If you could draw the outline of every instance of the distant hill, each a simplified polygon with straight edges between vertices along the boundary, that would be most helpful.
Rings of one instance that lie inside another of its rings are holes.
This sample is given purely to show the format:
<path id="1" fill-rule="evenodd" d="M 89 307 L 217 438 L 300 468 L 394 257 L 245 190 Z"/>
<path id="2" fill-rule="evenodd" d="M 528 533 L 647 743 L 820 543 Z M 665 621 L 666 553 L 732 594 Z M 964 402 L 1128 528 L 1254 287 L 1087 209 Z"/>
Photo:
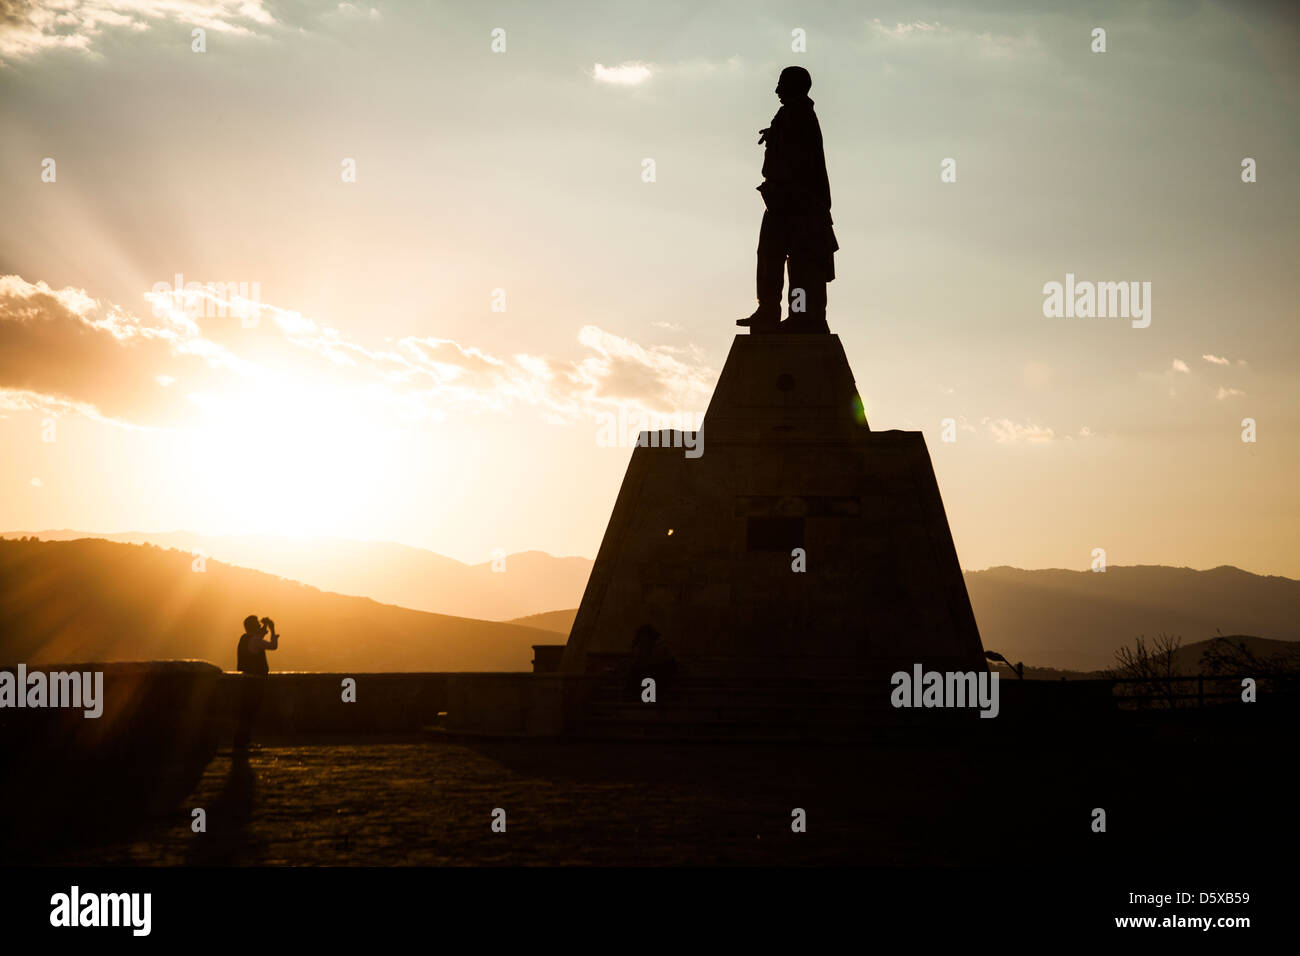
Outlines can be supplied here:
<path id="1" fill-rule="evenodd" d="M 428 613 L 332 593 L 248 569 L 207 560 L 205 572 L 195 573 L 190 553 L 98 540 L 55 542 L 0 540 L 0 662 L 108 661 L 171 658 L 201 658 L 232 670 L 243 618 L 249 614 L 272 617 L 283 636 L 280 649 L 268 655 L 273 670 L 404 671 L 531 671 L 532 644 L 556 642 L 552 632 L 510 624 Z"/>
<path id="2" fill-rule="evenodd" d="M 1295 659 L 1300 652 L 1300 642 L 1275 640 L 1245 635 L 1224 635 L 1233 645 L 1242 645 L 1248 653 L 1261 660 L 1266 660 L 1280 655 Z M 1181 675 L 1193 675 L 1205 672 L 1201 657 L 1214 641 L 1213 639 L 1182 646 L 1174 654 L 1175 671 Z"/>
<path id="3" fill-rule="evenodd" d="M 1039 669 L 1058 668 L 1069 674 L 1033 674 L 1046 679 L 1061 676 L 1076 677 L 1113 666 L 1115 650 L 1142 635 L 1151 639 L 1162 633 L 1180 636 L 1185 646 L 1179 657 L 1180 667 L 1193 645 L 1197 649 L 1187 671 L 1194 674 L 1207 641 L 1218 634 L 1268 635 L 1247 639 L 1264 647 L 1276 641 L 1300 641 L 1300 582 L 1285 578 L 1259 576 L 1227 566 L 1208 571 L 1157 566 L 1111 567 L 1105 573 L 999 568 L 964 574 L 985 648 Z M 577 612 L 576 608 L 517 618 L 515 622 L 568 635 Z"/>
<path id="4" fill-rule="evenodd" d="M 1300 658 L 1300 642 L 1274 640 L 1244 635 L 1224 635 L 1225 639 L 1244 648 L 1258 659 L 1267 660 L 1282 655 L 1295 659 Z M 1174 655 L 1174 671 L 1176 675 L 1188 676 L 1209 673 L 1210 669 L 1203 661 L 1203 656 L 1216 639 L 1212 638 L 1180 646 Z M 1024 678 L 1034 680 L 1070 680 L 1103 678 L 1114 663 L 1113 659 L 1107 668 L 1089 671 L 1080 671 L 1033 666 L 1027 663 L 1024 669 Z M 1005 679 L 1015 679 L 1014 675 L 998 664 Z"/>
<path id="5" fill-rule="evenodd" d="M 1188 645 L 1222 634 L 1247 634 L 1275 640 L 1300 640 L 1300 582 L 1282 577 L 1257 575 L 1227 566 L 1204 571 L 1160 566 L 1110 567 L 1103 573 L 1054 569 L 1030 570 L 1002 567 L 965 573 L 965 579 L 985 647 L 1032 666 L 1089 672 L 1112 666 L 1115 649 L 1141 635 L 1175 634 Z M 544 630 L 549 644 L 568 634 L 593 563 L 586 558 L 558 558 L 536 551 L 507 556 L 505 573 L 492 572 L 490 562 L 471 566 L 426 550 L 391 543 L 295 539 L 260 536 L 210 537 L 177 531 L 169 534 L 133 533 L 105 536 L 117 540 L 138 540 L 207 554 L 218 561 L 262 570 L 341 594 L 350 594 L 437 614 L 491 620 Z M 81 531 L 35 532 L 44 540 L 83 538 Z"/>
<path id="6" fill-rule="evenodd" d="M 360 596 L 409 608 L 478 619 L 503 621 L 545 609 L 579 604 L 593 561 L 579 557 L 556 557 L 537 550 L 505 555 L 504 571 L 493 571 L 491 560 L 472 565 L 420 548 L 388 542 L 293 538 L 264 535 L 209 536 L 183 531 L 157 533 L 135 532 L 104 534 L 66 530 L 4 533 L 5 538 L 34 536 L 48 542 L 92 538 L 192 551 L 225 563 L 259 570 L 341 594 Z"/>
<path id="7" fill-rule="evenodd" d="M 1103 573 L 1062 570 L 1022 570 L 1003 566 L 964 575 L 985 648 L 998 651 L 1011 660 L 1041 666 L 1087 671 L 1108 668 L 1114 663 L 1114 651 L 1142 634 L 1151 639 L 1162 633 L 1180 636 L 1186 646 L 1221 635 L 1244 634 L 1286 641 L 1300 640 L 1300 582 L 1288 578 L 1256 575 L 1228 566 L 1202 571 L 1161 566 L 1110 567 Z"/>
<path id="8" fill-rule="evenodd" d="M 562 635 L 566 638 L 570 632 L 577 612 L 577 607 L 572 609 L 551 611 L 534 614 L 512 619 L 509 623 L 541 629 Z"/>

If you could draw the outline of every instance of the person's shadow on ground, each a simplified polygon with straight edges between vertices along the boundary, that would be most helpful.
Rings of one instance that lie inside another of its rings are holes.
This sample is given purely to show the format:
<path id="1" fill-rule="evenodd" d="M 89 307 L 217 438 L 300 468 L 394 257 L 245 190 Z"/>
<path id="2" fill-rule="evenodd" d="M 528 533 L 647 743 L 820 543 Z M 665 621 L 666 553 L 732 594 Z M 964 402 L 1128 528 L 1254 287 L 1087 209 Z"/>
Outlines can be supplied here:
<path id="1" fill-rule="evenodd" d="M 207 809 L 207 832 L 193 834 L 193 841 L 185 861 L 187 865 L 244 865 L 258 862 L 262 848 L 251 836 L 248 829 L 257 801 L 257 781 L 246 750 L 235 749 L 229 756 L 230 766 L 221 791 Z"/>

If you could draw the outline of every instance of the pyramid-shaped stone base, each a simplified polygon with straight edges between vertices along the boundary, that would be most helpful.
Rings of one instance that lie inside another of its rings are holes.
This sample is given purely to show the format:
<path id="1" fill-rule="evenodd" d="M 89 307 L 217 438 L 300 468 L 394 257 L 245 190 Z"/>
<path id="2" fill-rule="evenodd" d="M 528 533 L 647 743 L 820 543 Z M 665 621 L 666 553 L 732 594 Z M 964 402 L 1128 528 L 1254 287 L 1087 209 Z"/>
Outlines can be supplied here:
<path id="1" fill-rule="evenodd" d="M 838 335 L 744 335 L 736 337 L 702 425 L 699 458 L 682 447 L 681 435 L 655 433 L 658 445 L 635 448 L 562 659 L 560 674 L 619 673 L 638 652 L 637 635 L 653 627 L 682 680 L 817 678 L 884 680 L 921 662 L 927 670 L 983 670 L 983 650 L 922 433 L 870 430 Z"/>

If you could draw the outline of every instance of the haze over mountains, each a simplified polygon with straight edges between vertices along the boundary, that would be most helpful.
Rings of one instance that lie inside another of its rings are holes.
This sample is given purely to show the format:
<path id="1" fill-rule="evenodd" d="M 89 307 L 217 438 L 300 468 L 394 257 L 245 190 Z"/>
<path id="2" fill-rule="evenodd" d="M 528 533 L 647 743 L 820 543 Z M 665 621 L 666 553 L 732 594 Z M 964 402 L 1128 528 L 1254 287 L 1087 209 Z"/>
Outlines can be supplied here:
<path id="1" fill-rule="evenodd" d="M 534 643 L 563 643 L 593 562 L 584 558 L 556 558 L 538 551 L 507 556 L 504 573 L 492 572 L 490 562 L 472 566 L 420 549 L 391 543 L 285 539 L 258 536 L 212 537 L 179 533 L 95 535 L 117 541 L 143 541 L 207 554 L 210 578 L 190 571 L 190 556 L 110 543 L 80 542 L 63 557 L 29 563 L 26 558 L 41 553 L 39 543 L 9 541 L 0 568 L 0 613 L 6 613 L 0 657 L 12 658 L 17 647 L 94 648 L 108 660 L 157 656 L 202 657 L 227 666 L 243 615 L 254 612 L 274 617 L 286 635 L 321 635 L 305 644 L 287 641 L 276 666 L 282 669 L 529 670 Z M 1241 634 L 1290 641 L 1300 640 L 1300 581 L 1222 567 L 1204 571 L 1159 566 L 1111 567 L 1105 572 L 999 568 L 964 573 L 985 648 L 1031 665 L 1087 672 L 1112 666 L 1115 649 L 1141 635 L 1175 634 L 1187 645 L 1222 635 Z M 184 628 L 163 631 L 165 619 L 149 612 L 154 607 L 185 609 Z M 6 539 L 33 533 L 44 540 L 85 538 L 84 532 L 6 532 Z M 21 624 L 45 636 L 34 643 L 14 644 L 10 631 Z M 145 631 L 132 634 L 121 614 L 128 610 L 145 615 Z M 307 587 L 222 563 L 242 564 L 311 585 Z M 120 575 L 132 597 L 116 596 L 110 581 Z M 50 606 L 34 609 L 29 602 L 38 590 Z M 348 634 L 369 635 L 355 651 Z M 179 567 L 189 576 L 182 584 L 172 579 Z"/>
<path id="2" fill-rule="evenodd" d="M 392 671 L 530 671 L 533 643 L 557 643 L 554 633 L 515 625 L 427 613 L 331 593 L 256 571 L 208 561 L 201 574 L 193 569 L 193 557 L 186 552 L 96 540 L 57 542 L 0 540 L 0 662 L 36 664 L 62 662 L 199 658 L 232 670 L 243 618 L 249 614 L 272 617 L 283 636 L 279 649 L 268 654 L 272 669 L 359 672 Z"/>
<path id="3" fill-rule="evenodd" d="M 424 549 L 388 542 L 277 537 L 266 535 L 210 536 L 184 531 L 157 533 L 130 532 L 107 534 L 59 530 L 31 532 L 3 532 L 5 539 L 33 535 L 46 542 L 91 538 L 137 544 L 145 543 L 202 554 L 220 562 L 258 570 L 341 594 L 368 597 L 378 602 L 445 615 L 500 621 L 547 610 L 578 605 L 593 562 L 581 557 L 555 557 L 537 550 L 506 555 L 503 571 L 493 571 L 491 559 L 473 566 Z"/>
<path id="4" fill-rule="evenodd" d="M 1300 640 L 1300 581 L 1282 577 L 1257 575 L 1228 566 L 1205 570 L 1161 566 L 1109 567 L 1103 573 L 1054 569 L 1024 570 L 1004 566 L 965 574 L 966 583 L 985 649 L 998 651 L 1011 660 L 1065 669 L 1093 670 L 1112 666 L 1115 649 L 1142 634 L 1151 639 L 1162 633 L 1179 636 L 1185 645 L 1224 635 L 1246 635 L 1291 641 Z"/>

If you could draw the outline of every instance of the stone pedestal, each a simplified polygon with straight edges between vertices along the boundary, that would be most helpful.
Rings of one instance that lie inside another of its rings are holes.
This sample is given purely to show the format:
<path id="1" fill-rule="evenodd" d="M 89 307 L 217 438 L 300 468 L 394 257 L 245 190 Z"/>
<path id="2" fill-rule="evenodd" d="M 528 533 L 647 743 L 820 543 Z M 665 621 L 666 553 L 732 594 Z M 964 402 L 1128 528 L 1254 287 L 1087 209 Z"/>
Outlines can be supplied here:
<path id="1" fill-rule="evenodd" d="M 561 674 L 613 673 L 617 661 L 637 659 L 636 635 L 652 627 L 683 681 L 746 678 L 857 678 L 874 684 L 918 662 L 934 670 L 984 670 L 987 665 L 922 433 L 869 430 L 842 345 L 836 335 L 740 335 L 733 344 L 702 425 L 699 458 L 672 432 L 641 435 L 646 444 L 634 451 L 560 665 Z"/>

